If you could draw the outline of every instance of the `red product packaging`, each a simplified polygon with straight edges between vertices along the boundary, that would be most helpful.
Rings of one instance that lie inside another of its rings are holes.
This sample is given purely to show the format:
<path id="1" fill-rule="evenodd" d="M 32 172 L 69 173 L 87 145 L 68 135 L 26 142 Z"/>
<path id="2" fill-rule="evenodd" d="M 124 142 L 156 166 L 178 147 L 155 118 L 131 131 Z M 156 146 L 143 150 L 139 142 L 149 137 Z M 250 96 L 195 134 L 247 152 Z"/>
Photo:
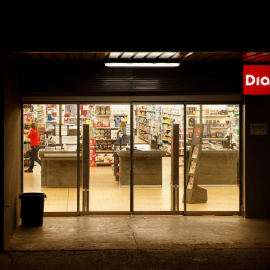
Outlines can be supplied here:
<path id="1" fill-rule="evenodd" d="M 90 148 L 90 157 L 95 156 L 95 148 Z"/>
<path id="2" fill-rule="evenodd" d="M 90 147 L 95 147 L 95 138 L 90 138 Z"/>
<path id="3" fill-rule="evenodd" d="M 95 156 L 91 156 L 90 159 L 90 167 L 96 167 L 96 163 Z"/>

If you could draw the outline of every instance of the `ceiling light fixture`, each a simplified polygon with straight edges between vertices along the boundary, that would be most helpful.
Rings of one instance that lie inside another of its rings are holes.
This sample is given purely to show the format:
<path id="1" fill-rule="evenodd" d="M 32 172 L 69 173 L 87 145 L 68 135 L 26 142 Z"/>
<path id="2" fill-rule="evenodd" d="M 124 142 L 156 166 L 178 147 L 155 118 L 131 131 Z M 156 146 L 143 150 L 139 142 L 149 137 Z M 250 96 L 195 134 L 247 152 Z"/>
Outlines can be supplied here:
<path id="1" fill-rule="evenodd" d="M 162 54 L 164 52 L 151 52 L 150 54 L 145 57 L 147 58 L 156 58 Z"/>
<path id="2" fill-rule="evenodd" d="M 117 58 L 123 53 L 121 52 L 111 52 L 109 56 L 109 58 Z"/>
<path id="3" fill-rule="evenodd" d="M 114 63 L 105 63 L 105 66 L 108 67 L 176 67 L 180 66 L 180 63 L 119 63 L 121 62 L 117 63 L 116 62 Z"/>
<path id="4" fill-rule="evenodd" d="M 167 59 L 165 58 L 170 58 L 174 56 L 174 55 L 178 53 L 175 52 L 166 52 L 162 54 L 158 57 L 161 59 L 164 58 Z"/>
<path id="5" fill-rule="evenodd" d="M 136 53 L 132 52 L 126 52 L 122 54 L 121 58 L 130 58 Z"/>
<path id="6" fill-rule="evenodd" d="M 140 59 L 144 58 L 148 53 L 149 55 L 149 52 L 138 52 L 134 57 L 134 59 Z"/>

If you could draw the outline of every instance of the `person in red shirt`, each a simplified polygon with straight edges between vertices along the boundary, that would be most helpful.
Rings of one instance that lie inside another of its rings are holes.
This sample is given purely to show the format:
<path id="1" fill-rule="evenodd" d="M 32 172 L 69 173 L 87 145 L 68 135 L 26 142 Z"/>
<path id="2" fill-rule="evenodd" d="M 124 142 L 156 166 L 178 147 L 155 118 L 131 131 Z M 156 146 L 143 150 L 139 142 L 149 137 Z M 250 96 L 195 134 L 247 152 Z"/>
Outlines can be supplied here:
<path id="1" fill-rule="evenodd" d="M 30 126 L 30 131 L 28 135 L 28 138 L 32 139 L 31 140 L 30 144 L 31 148 L 30 155 L 30 167 L 24 172 L 33 172 L 34 162 L 35 160 L 41 167 L 41 161 L 38 156 L 39 148 L 40 148 L 39 144 L 40 142 L 40 138 L 37 131 L 36 124 L 34 123 L 33 122 Z"/>

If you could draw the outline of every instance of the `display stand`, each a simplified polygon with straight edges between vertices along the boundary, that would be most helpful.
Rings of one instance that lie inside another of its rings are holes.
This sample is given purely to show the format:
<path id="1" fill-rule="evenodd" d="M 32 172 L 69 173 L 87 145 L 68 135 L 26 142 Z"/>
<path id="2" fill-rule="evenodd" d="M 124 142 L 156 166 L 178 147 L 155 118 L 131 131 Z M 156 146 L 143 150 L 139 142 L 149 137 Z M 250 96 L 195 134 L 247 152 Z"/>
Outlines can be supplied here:
<path id="1" fill-rule="evenodd" d="M 202 146 L 202 138 L 203 124 L 195 124 L 192 137 L 191 146 L 188 162 L 187 166 L 186 181 L 187 185 L 186 194 L 186 203 L 192 204 L 201 203 L 206 203 L 207 201 L 207 190 L 200 187 L 198 187 L 197 182 L 196 172 L 198 169 L 198 165 L 200 157 Z"/>

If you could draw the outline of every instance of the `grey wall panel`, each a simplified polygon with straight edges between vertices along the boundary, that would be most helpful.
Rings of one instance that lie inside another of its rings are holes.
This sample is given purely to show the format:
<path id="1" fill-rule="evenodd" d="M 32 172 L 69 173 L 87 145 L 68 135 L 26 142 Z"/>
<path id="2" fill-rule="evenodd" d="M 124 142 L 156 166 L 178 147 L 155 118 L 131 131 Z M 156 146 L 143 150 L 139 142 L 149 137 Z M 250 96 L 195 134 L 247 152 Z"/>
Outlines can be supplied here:
<path id="1" fill-rule="evenodd" d="M 245 99 L 245 168 L 245 208 L 247 218 L 270 218 L 270 175 L 269 157 L 270 149 L 270 105 L 270 96 L 246 96 Z M 268 129 L 267 135 L 254 135 L 250 134 L 250 123 L 267 123 Z"/>
<path id="2" fill-rule="evenodd" d="M 59 65 L 56 64 L 52 65 L 45 65 L 27 66 L 20 70 L 20 82 L 22 91 L 33 92 L 43 92 L 45 91 L 52 92 L 56 91 L 61 92 L 112 92 L 132 91 L 132 76 L 133 78 L 132 70 L 126 69 L 116 69 L 110 70 L 106 69 L 102 66 L 91 67 L 83 65 L 78 66 L 76 65 Z"/>
<path id="3" fill-rule="evenodd" d="M 176 92 L 239 92 L 241 88 L 241 80 L 242 76 L 241 69 L 238 67 L 229 66 L 225 65 L 221 66 L 197 65 L 180 65 L 180 68 L 152 68 L 136 69 L 134 72 L 134 90 L 137 91 L 144 90 Z"/>

